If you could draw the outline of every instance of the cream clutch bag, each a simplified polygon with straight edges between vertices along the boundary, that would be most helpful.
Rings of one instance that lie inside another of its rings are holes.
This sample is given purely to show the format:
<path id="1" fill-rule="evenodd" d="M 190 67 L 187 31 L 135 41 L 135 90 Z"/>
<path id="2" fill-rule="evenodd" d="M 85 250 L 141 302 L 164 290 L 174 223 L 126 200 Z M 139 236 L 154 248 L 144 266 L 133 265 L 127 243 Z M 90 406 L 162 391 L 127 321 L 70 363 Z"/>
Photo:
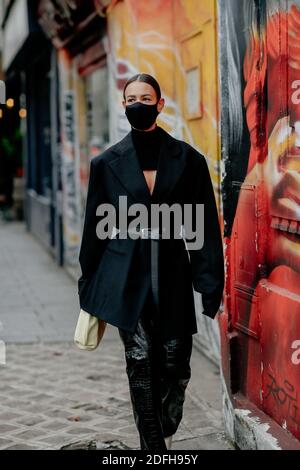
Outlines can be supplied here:
<path id="1" fill-rule="evenodd" d="M 90 314 L 82 309 L 81 308 L 75 331 L 74 337 L 74 341 L 77 346 L 81 349 L 90 351 L 96 349 L 100 342 L 103 336 L 106 326 L 106 322 Z"/>

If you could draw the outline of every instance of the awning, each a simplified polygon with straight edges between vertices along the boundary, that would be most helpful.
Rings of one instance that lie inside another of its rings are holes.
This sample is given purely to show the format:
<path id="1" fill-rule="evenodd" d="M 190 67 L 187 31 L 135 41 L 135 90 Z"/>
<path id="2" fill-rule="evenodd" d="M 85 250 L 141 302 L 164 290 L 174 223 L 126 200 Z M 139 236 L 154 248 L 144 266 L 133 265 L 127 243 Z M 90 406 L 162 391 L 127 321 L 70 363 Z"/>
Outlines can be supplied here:
<path id="1" fill-rule="evenodd" d="M 77 64 L 77 68 L 78 72 L 81 76 L 85 76 L 90 74 L 95 70 L 105 65 L 106 65 L 106 53 L 104 45 L 102 40 L 100 40 L 80 54 L 78 58 Z"/>
<path id="2" fill-rule="evenodd" d="M 103 29 L 103 21 L 96 12 L 93 0 L 40 0 L 38 7 L 38 20 L 43 30 L 50 39 L 56 48 L 67 48 L 73 56 L 89 44 L 94 40 L 89 41 L 89 37 L 99 38 Z"/>
<path id="3" fill-rule="evenodd" d="M 34 9 L 28 9 L 26 0 L 16 0 L 12 5 L 10 9 L 6 11 L 2 27 L 3 31 L 2 66 L 6 74 L 6 80 L 11 71 L 13 70 L 26 68 L 30 63 L 39 53 L 45 49 L 45 45 L 47 41 L 42 31 L 37 22 Z"/>

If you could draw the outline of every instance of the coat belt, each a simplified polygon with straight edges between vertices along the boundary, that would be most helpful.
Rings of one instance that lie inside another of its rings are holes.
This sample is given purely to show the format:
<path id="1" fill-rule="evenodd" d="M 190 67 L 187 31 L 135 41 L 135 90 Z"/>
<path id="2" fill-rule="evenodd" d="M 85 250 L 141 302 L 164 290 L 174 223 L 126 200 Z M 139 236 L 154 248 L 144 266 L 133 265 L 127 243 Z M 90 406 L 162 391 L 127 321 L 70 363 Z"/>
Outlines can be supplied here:
<path id="1" fill-rule="evenodd" d="M 126 233 L 135 235 L 139 235 L 141 239 L 153 239 L 151 240 L 167 239 L 164 235 L 168 232 L 164 229 L 155 228 L 147 227 L 142 227 L 144 228 L 136 229 L 126 229 Z M 120 230 L 115 227 L 113 227 L 111 238 L 115 238 L 116 235 L 121 232 Z M 181 225 L 180 228 L 180 232 L 179 234 L 180 238 L 185 238 L 185 230 L 183 225 Z"/>
<path id="2" fill-rule="evenodd" d="M 127 229 L 126 232 L 133 235 L 139 234 L 141 239 L 151 239 L 151 283 L 155 312 L 154 310 L 154 314 L 159 320 L 159 315 L 160 311 L 159 306 L 159 248 L 160 244 L 155 242 L 161 239 L 166 238 L 162 235 L 166 233 L 166 230 L 162 230 L 158 228 L 144 227 L 139 229 Z M 179 234 L 180 238 L 185 238 L 185 230 L 183 225 L 181 225 Z M 114 227 L 113 227 L 113 235 L 110 237 L 113 238 L 121 231 Z"/>

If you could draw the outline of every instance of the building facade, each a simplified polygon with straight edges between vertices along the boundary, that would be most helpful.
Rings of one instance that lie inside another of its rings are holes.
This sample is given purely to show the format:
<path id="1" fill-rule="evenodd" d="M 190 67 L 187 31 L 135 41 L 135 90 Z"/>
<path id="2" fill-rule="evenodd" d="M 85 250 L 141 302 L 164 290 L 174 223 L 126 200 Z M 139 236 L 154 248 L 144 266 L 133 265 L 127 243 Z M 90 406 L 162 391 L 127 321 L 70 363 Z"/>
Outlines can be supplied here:
<path id="1" fill-rule="evenodd" d="M 78 276 L 79 272 L 78 257 L 91 158 L 122 138 L 130 129 L 122 104 L 122 91 L 127 78 L 138 72 L 148 72 L 158 78 L 166 104 L 157 122 L 172 135 L 191 144 L 206 157 L 213 183 L 224 240 L 226 282 L 223 301 L 215 321 L 201 315 L 201 296 L 195 293 L 199 331 L 196 342 L 211 359 L 219 363 L 221 368 L 224 417 L 229 435 L 242 448 L 300 448 L 300 368 L 299 219 L 299 156 L 300 138 L 299 115 L 300 0 L 151 0 L 147 1 L 125 0 L 41 0 L 27 3 L 27 16 L 35 18 L 19 47 L 4 53 L 4 63 L 8 84 L 18 73 L 20 94 L 26 102 L 26 220 L 29 228 L 56 257 L 57 261 Z M 7 2 L 3 28 L 9 44 L 10 17 L 23 0 Z M 43 51 L 32 49 L 29 63 L 27 46 L 32 44 L 33 34 L 43 35 Z"/>

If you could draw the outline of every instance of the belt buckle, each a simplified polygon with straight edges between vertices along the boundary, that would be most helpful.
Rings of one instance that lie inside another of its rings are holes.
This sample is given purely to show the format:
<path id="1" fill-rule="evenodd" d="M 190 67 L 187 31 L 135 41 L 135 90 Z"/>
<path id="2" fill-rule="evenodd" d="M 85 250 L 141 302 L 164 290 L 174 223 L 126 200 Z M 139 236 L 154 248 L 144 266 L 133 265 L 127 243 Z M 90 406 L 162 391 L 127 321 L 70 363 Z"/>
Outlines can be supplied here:
<path id="1" fill-rule="evenodd" d="M 155 228 L 154 229 L 152 228 L 146 227 L 141 229 L 142 237 L 143 239 L 148 238 L 155 239 L 159 239 L 159 229 Z"/>

